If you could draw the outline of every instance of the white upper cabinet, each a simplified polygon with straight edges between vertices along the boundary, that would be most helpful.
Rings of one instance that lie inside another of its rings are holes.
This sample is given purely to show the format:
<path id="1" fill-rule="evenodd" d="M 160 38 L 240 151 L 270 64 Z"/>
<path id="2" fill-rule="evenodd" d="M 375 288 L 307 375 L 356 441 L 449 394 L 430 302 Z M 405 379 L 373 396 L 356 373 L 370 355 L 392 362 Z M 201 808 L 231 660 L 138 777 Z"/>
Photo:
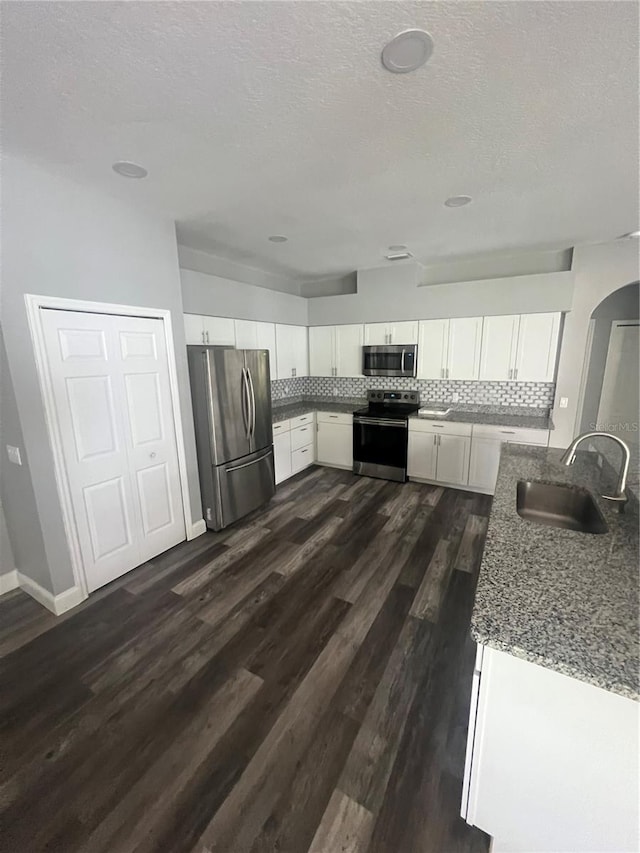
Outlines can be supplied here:
<path id="1" fill-rule="evenodd" d="M 212 345 L 236 346 L 234 319 L 208 316 L 204 316 L 203 320 L 206 343 Z"/>
<path id="2" fill-rule="evenodd" d="M 206 343 L 204 329 L 203 316 L 201 315 L 189 314 L 184 314 L 184 323 L 186 344 L 202 344 Z"/>
<path id="3" fill-rule="evenodd" d="M 235 320 L 235 327 L 236 347 L 239 349 L 267 349 L 269 353 L 269 358 L 271 378 L 275 380 L 277 367 L 276 362 L 276 347 L 275 324 L 257 321 Z"/>
<path id="4" fill-rule="evenodd" d="M 419 325 L 418 358 L 418 378 L 427 379 L 448 379 L 469 380 L 478 378 L 480 359 L 480 349 L 482 337 L 482 317 L 468 318 L 444 319 L 421 321 Z"/>
<path id="5" fill-rule="evenodd" d="M 303 326 L 276 324 L 276 341 L 277 379 L 308 376 L 308 341 L 307 328 Z"/>
<path id="6" fill-rule="evenodd" d="M 446 371 L 446 379 L 469 380 L 478 379 L 479 373 L 483 317 L 478 317 L 450 319 L 449 326 L 448 353 Z"/>
<path id="7" fill-rule="evenodd" d="M 513 379 L 514 364 L 517 347 L 518 328 L 520 319 L 519 315 L 504 315 L 498 316 L 484 317 L 479 378 L 485 381 L 507 381 Z"/>
<path id="8" fill-rule="evenodd" d="M 343 377 L 353 377 L 362 376 L 362 348 L 364 340 L 364 327 L 360 324 L 350 324 L 335 326 L 335 365 L 336 371 L 335 375 Z"/>
<path id="9" fill-rule="evenodd" d="M 309 361 L 310 367 L 309 372 L 310 376 L 329 377 L 334 375 L 335 363 L 335 327 L 331 326 L 318 326 L 309 328 Z"/>
<path id="10" fill-rule="evenodd" d="M 449 328 L 450 321 L 446 319 L 437 319 L 433 320 L 419 321 L 418 360 L 417 377 L 423 379 L 444 379 L 447 365 L 447 359 Z"/>
<path id="11" fill-rule="evenodd" d="M 214 317 L 206 315 L 184 314 L 185 336 L 187 344 L 201 344 L 235 346 L 235 328 L 234 319 Z"/>
<path id="12" fill-rule="evenodd" d="M 515 368 L 515 380 L 522 381 L 552 382 L 554 378 L 560 325 L 560 314 L 556 313 L 533 314 L 521 315 L 520 319 Z"/>
<path id="13" fill-rule="evenodd" d="M 375 323 L 373 324 L 366 324 L 364 328 L 364 339 L 365 345 L 383 345 L 389 343 L 389 331 L 387 323 Z"/>
<path id="14" fill-rule="evenodd" d="M 353 377 L 362 376 L 362 350 L 364 335 L 364 330 L 361 324 L 311 327 L 309 331 L 309 347 L 310 375 L 328 377 L 332 376 Z"/>
<path id="15" fill-rule="evenodd" d="M 397 322 L 366 324 L 364 334 L 365 338 L 364 343 L 367 345 L 377 345 L 394 344 L 398 345 L 407 344 L 416 344 L 418 341 L 418 321 Z"/>
<path id="16" fill-rule="evenodd" d="M 497 316 L 484 318 L 481 353 L 480 380 L 547 382 L 553 381 L 556 359 L 561 315 L 557 313 L 541 313 L 536 314 Z"/>

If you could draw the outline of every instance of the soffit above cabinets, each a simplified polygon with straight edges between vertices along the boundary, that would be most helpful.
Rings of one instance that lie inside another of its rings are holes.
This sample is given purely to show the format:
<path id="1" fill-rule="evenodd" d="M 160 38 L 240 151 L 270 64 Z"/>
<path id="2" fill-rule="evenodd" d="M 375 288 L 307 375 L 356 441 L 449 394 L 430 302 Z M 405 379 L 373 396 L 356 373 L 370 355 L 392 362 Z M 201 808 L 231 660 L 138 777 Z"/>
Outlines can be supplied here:
<path id="1" fill-rule="evenodd" d="M 95 187 L 176 221 L 180 243 L 271 273 L 298 279 L 333 278 L 381 264 L 390 245 L 402 244 L 422 263 L 523 247 L 563 247 L 610 238 L 637 227 L 638 104 L 637 99 L 638 5 L 630 2 L 532 3 L 344 2 L 328 3 L 8 3 L 3 10 L 3 143 L 5 151 L 34 161 L 63 176 Z M 429 62 L 410 74 L 389 74 L 380 63 L 381 48 L 398 32 L 412 28 L 427 29 L 435 46 Z M 140 163 L 149 173 L 143 180 L 124 180 L 110 168 L 117 159 Z M 473 203 L 458 209 L 443 206 L 446 198 L 469 194 Z M 286 235 L 287 243 L 269 242 L 271 235 Z"/>

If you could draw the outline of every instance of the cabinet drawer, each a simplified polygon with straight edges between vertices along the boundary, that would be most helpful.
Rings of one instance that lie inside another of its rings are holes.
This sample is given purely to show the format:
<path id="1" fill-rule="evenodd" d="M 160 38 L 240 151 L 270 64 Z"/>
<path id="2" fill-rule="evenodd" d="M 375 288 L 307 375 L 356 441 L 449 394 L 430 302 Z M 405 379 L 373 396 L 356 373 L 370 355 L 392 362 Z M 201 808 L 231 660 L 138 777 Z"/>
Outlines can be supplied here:
<path id="1" fill-rule="evenodd" d="M 470 437 L 472 433 L 472 425 L 463 423 L 438 420 L 429 420 L 421 418 L 411 418 L 409 421 L 409 431 L 421 432 L 438 433 Z"/>
<path id="2" fill-rule="evenodd" d="M 294 429 L 304 425 L 313 423 L 315 413 L 311 412 L 306 414 L 290 419 L 291 428 Z"/>
<path id="3" fill-rule="evenodd" d="M 337 424 L 342 424 L 351 425 L 353 421 L 353 417 L 351 413 L 339 413 L 317 412 L 317 418 L 319 422 Z"/>
<path id="4" fill-rule="evenodd" d="M 289 431 L 291 427 L 291 420 L 284 420 L 273 424 L 273 436 Z"/>
<path id="5" fill-rule="evenodd" d="M 306 424 L 306 425 L 291 429 L 291 447 L 292 451 L 313 444 L 315 435 L 314 426 L 313 424 Z"/>
<path id="6" fill-rule="evenodd" d="M 314 461 L 314 452 L 313 445 L 309 445 L 292 451 L 291 456 L 291 465 L 292 473 L 296 473 L 311 465 Z"/>
<path id="7" fill-rule="evenodd" d="M 484 438 L 498 440 L 503 442 L 529 444 L 547 446 L 549 438 L 549 430 L 529 428 L 474 425 L 473 430 L 473 434 L 474 438 Z"/>

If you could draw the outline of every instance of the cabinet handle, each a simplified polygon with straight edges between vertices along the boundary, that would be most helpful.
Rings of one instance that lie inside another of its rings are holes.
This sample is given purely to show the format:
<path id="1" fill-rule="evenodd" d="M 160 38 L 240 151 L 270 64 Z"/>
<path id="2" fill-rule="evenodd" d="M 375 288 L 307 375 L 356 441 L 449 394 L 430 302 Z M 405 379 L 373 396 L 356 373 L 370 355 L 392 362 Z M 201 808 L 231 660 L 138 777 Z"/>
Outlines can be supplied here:
<path id="1" fill-rule="evenodd" d="M 329 415 L 330 419 L 331 418 L 337 419 L 339 417 L 336 415 Z"/>
<path id="2" fill-rule="evenodd" d="M 513 377 L 513 369 L 509 369 L 508 376 L 508 377 L 510 381 Z"/>
<path id="3" fill-rule="evenodd" d="M 205 335 L 205 331 L 203 329 L 202 334 L 202 342 L 205 343 L 206 343 Z"/>
<path id="4" fill-rule="evenodd" d="M 437 436 L 435 433 L 433 437 L 433 443 L 435 447 L 437 444 Z"/>
<path id="5" fill-rule="evenodd" d="M 444 375 L 445 373 L 444 368 L 441 368 L 441 372 L 440 370 L 441 375 L 441 379 L 444 379 Z"/>
<path id="6" fill-rule="evenodd" d="M 515 368 L 514 373 L 514 379 L 516 379 L 517 381 L 518 375 L 518 368 Z"/>
<path id="7" fill-rule="evenodd" d="M 447 380 L 449 377 L 449 368 L 446 368 L 445 372 Z"/>
<path id="8" fill-rule="evenodd" d="M 292 368 L 292 377 L 295 377 L 296 375 L 296 368 Z"/>
<path id="9" fill-rule="evenodd" d="M 206 341 L 208 345 L 210 343 L 209 332 L 207 329 L 206 334 Z"/>

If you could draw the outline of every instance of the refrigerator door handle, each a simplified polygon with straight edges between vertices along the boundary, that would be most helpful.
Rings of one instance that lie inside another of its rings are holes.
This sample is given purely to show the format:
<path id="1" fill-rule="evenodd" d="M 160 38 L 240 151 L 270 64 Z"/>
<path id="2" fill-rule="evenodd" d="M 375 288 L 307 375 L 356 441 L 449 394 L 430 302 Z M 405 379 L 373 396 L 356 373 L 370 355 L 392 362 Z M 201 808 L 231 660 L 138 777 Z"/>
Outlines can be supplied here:
<path id="1" fill-rule="evenodd" d="M 246 372 L 248 382 L 248 386 L 250 397 L 251 408 L 250 409 L 250 437 L 253 437 L 255 432 L 256 418 L 256 410 L 255 393 L 251 371 L 247 367 Z"/>
<path id="2" fill-rule="evenodd" d="M 210 350 L 205 350 L 204 357 L 206 364 L 206 375 L 207 379 L 206 386 L 206 393 L 209 422 L 209 440 L 212 459 L 217 459 L 217 453 L 215 439 L 215 432 L 214 428 L 215 420 L 214 404 L 212 391 L 213 385 L 210 357 L 211 353 Z"/>
<path id="3" fill-rule="evenodd" d="M 243 469 L 249 467 L 258 463 L 266 458 L 271 455 L 272 451 L 270 447 L 269 450 L 261 456 L 249 462 L 239 465 L 225 468 L 225 471 L 228 473 Z"/>
<path id="4" fill-rule="evenodd" d="M 241 398 L 243 419 L 245 431 L 245 436 L 248 440 L 251 434 L 250 421 L 250 407 L 249 392 L 247 378 L 247 370 L 243 366 L 241 376 Z"/>

